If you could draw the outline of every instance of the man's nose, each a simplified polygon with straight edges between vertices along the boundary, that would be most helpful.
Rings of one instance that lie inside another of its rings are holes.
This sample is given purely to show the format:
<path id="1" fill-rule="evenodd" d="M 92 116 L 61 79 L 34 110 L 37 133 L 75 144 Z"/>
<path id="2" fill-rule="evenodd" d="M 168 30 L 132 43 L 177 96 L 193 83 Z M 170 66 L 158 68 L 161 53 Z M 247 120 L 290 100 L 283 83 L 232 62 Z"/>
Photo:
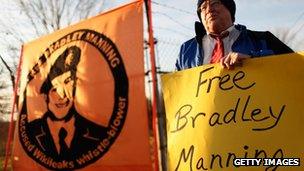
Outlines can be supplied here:
<path id="1" fill-rule="evenodd" d="M 213 5 L 209 4 L 207 4 L 206 9 L 206 13 L 212 12 L 214 9 Z"/>
<path id="2" fill-rule="evenodd" d="M 62 99 L 66 98 L 66 93 L 64 89 L 60 89 L 60 91 L 57 91 L 57 93 L 61 100 Z"/>

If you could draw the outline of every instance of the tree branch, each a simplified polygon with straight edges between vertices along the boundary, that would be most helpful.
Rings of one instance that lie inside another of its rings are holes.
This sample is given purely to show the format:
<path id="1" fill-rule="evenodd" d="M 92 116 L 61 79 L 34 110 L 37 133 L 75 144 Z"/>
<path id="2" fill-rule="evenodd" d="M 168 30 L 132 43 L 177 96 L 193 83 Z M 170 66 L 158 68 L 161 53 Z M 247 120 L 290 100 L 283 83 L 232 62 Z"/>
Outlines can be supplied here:
<path id="1" fill-rule="evenodd" d="M 1 55 L 0 54 L 0 59 L 4 65 L 7 70 L 8 70 L 10 74 L 10 78 L 12 83 L 13 89 L 15 86 L 15 78 L 14 73 L 9 66 L 6 61 L 5 61 Z"/>

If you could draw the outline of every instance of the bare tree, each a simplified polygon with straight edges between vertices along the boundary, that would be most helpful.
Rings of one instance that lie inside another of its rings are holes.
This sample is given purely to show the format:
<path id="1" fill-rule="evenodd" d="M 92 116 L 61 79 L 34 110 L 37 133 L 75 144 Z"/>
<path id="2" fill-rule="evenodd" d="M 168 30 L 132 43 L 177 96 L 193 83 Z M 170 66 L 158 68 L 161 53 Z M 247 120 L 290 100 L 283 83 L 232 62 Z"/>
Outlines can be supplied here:
<path id="1" fill-rule="evenodd" d="M 95 14 L 101 11 L 105 2 L 101 0 L 30 0 L 32 1 L 26 0 L 15 0 L 17 5 L 18 5 L 22 12 L 27 18 L 30 24 L 33 26 L 36 36 L 40 36 L 61 28 L 71 24 L 71 23 L 79 21 Z"/>
<path id="2" fill-rule="evenodd" d="M 0 0 L 1 5 L 3 9 L 0 8 L 0 43 L 3 47 L 0 51 L 0 62 L 2 62 L 9 73 L 8 77 L 11 81 L 11 86 L 14 86 L 14 76 L 16 71 L 21 45 L 26 42 L 64 27 L 81 20 L 97 14 L 103 10 L 105 4 L 105 0 L 16 0 L 6 1 Z"/>
<path id="3" fill-rule="evenodd" d="M 11 81 L 4 83 L 1 79 L 0 88 L 0 111 L 1 117 L 5 117 L 5 115 L 10 110 L 8 105 L 12 96 L 12 91 L 8 91 L 15 87 L 15 75 L 20 54 L 22 44 L 29 41 L 57 30 L 97 14 L 101 12 L 104 9 L 106 0 L 13 0 L 9 1 L 5 0 L 0 0 L 1 5 L 0 8 L 0 63 L 2 67 L 1 73 L 1 78 Z"/>
<path id="4" fill-rule="evenodd" d="M 5 83 L 5 79 L 0 79 L 0 121 L 4 120 L 9 113 L 10 109 L 9 102 L 10 104 L 10 96 L 7 95 L 6 90 L 8 87 L 9 86 Z M 5 69 L 1 68 L 0 69 L 0 77 L 3 78 L 5 77 L 1 77 L 5 74 L 3 71 Z"/>

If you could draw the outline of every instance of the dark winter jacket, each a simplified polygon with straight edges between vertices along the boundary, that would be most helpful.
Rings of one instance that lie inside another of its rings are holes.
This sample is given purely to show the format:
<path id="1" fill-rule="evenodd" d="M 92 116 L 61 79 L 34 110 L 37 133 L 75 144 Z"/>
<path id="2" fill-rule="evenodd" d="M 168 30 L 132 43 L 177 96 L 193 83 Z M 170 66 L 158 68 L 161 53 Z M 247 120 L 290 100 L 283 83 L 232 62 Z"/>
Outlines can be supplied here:
<path id="1" fill-rule="evenodd" d="M 248 55 L 252 57 L 260 57 L 264 56 L 291 53 L 294 51 L 288 47 L 271 33 L 269 31 L 263 32 L 254 31 L 248 30 L 245 26 L 241 25 L 235 25 L 235 28 L 241 32 L 239 36 L 232 46 L 232 51 Z M 202 38 L 207 34 L 202 24 L 196 21 L 195 25 L 196 37 L 189 40 L 182 44 L 180 51 L 179 57 L 176 63 L 176 69 L 181 70 L 203 65 L 204 58 L 204 54 L 202 46 Z"/>

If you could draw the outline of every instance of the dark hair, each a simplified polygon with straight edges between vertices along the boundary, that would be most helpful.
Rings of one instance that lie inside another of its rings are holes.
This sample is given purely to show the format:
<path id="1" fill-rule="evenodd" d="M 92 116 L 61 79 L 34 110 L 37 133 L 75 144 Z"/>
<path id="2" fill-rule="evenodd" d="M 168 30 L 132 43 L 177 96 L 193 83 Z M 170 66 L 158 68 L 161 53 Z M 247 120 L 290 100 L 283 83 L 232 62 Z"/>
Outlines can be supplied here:
<path id="1" fill-rule="evenodd" d="M 71 71 L 71 76 L 72 80 L 76 80 L 76 76 L 77 66 L 80 60 L 81 51 L 79 47 L 75 46 L 70 46 L 72 47 L 67 48 L 56 60 L 54 64 L 52 65 L 49 73 L 46 80 L 45 80 L 40 89 L 40 93 L 47 94 L 49 94 L 48 93 L 52 87 L 51 81 L 58 76 L 68 71 Z M 68 65 L 66 65 L 66 59 L 69 54 L 69 53 L 73 52 L 73 57 L 71 63 Z"/>
<path id="2" fill-rule="evenodd" d="M 234 1 L 234 0 L 220 0 L 223 5 L 227 8 L 231 15 L 231 18 L 234 23 L 235 19 L 236 5 Z M 201 12 L 200 8 L 201 4 L 205 2 L 207 0 L 198 0 L 197 5 L 197 13 L 200 20 L 201 21 L 202 21 L 201 18 L 200 14 Z"/>

